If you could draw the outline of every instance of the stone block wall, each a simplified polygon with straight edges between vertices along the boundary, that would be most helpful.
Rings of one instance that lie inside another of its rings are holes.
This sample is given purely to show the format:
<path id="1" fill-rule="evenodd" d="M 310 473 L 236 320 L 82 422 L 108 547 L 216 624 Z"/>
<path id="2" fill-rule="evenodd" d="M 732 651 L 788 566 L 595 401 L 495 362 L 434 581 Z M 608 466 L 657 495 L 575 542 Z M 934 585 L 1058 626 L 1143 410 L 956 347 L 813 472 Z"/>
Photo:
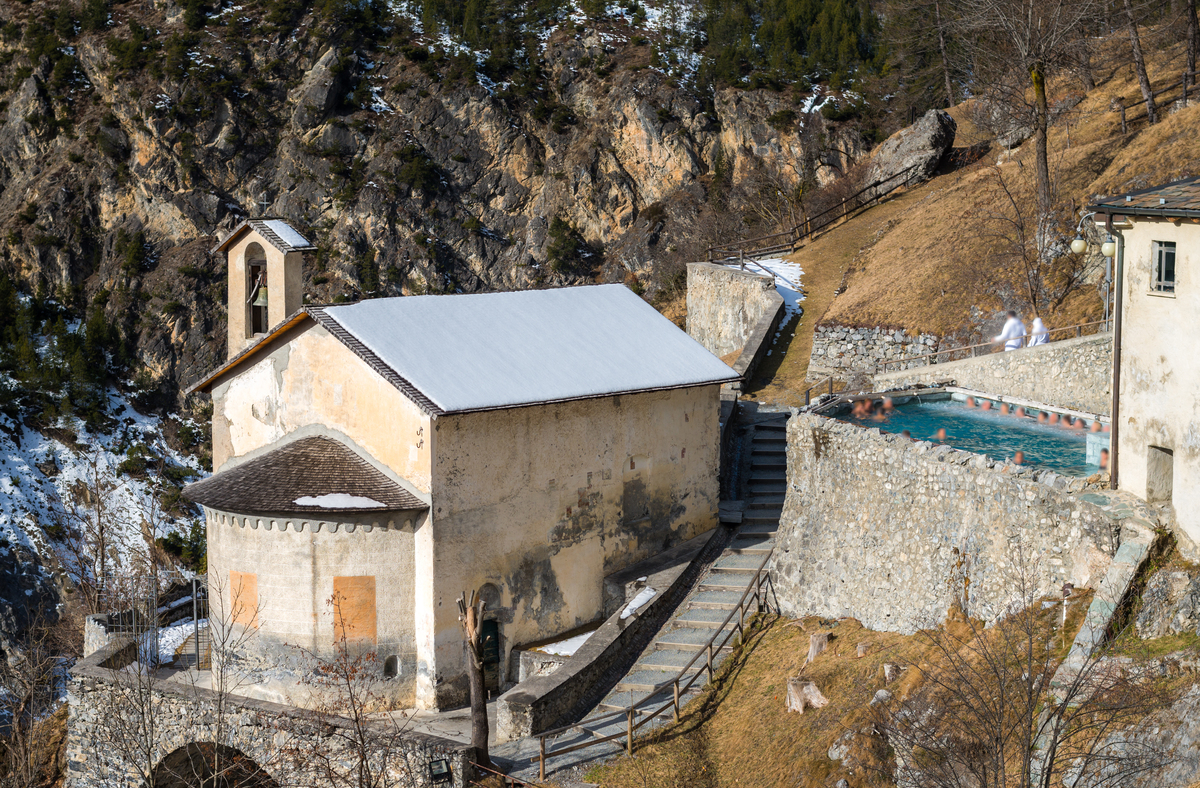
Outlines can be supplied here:
<path id="1" fill-rule="evenodd" d="M 1044 345 L 1007 352 L 999 351 L 975 358 L 936 364 L 908 370 L 877 374 L 873 378 L 876 391 L 914 384 L 953 381 L 959 386 L 993 394 L 1020 398 L 1087 412 L 1108 415 L 1111 409 L 1112 333 L 1106 333 L 1054 341 Z"/>
<path id="2" fill-rule="evenodd" d="M 818 325 L 815 330 L 809 366 L 810 372 L 835 375 L 851 372 L 876 373 L 881 362 L 931 352 L 937 349 L 939 337 L 931 334 L 911 335 L 902 330 L 879 327 L 858 327 L 835 325 Z M 924 362 L 909 362 L 908 366 L 923 365 Z"/>
<path id="3" fill-rule="evenodd" d="M 908 633 L 941 622 L 955 600 L 964 601 L 971 616 L 991 620 L 1020 594 L 1015 584 L 1022 564 L 1042 592 L 1051 593 L 1069 580 L 1082 588 L 1100 582 L 1120 543 L 1120 525 L 1111 515 L 1075 494 L 1083 489 L 1083 481 L 1040 469 L 994 462 L 983 456 L 862 428 L 810 414 L 798 414 L 788 424 L 788 490 L 770 572 L 784 614 L 856 618 L 871 629 Z"/>
<path id="4" fill-rule="evenodd" d="M 324 781 L 318 759 L 297 757 L 305 753 L 318 752 L 336 762 L 348 764 L 352 756 L 347 729 L 352 725 L 348 719 L 316 714 L 299 708 L 232 695 L 222 696 L 210 690 L 179 681 L 150 679 L 120 670 L 136 660 L 136 646 L 130 638 L 117 638 L 74 666 L 69 685 L 65 788 L 113 788 L 143 784 L 144 761 L 148 754 L 159 764 L 175 751 L 192 743 L 213 742 L 232 747 L 255 762 L 281 785 L 315 785 Z M 476 775 L 470 764 L 473 752 L 469 746 L 412 731 L 397 731 L 387 720 L 367 723 L 377 742 L 388 745 L 390 752 L 386 771 L 389 785 L 430 786 L 429 762 L 445 758 L 451 763 L 454 788 L 469 785 Z M 121 734 L 135 737 L 139 746 L 136 763 L 116 743 Z M 153 712 L 154 730 L 135 725 L 139 710 Z"/>
<path id="5" fill-rule="evenodd" d="M 705 263 L 692 263 L 687 266 L 687 333 L 719 358 L 743 349 L 755 328 L 765 316 L 772 316 L 783 303 L 776 290 L 773 277 L 720 265 Z"/>

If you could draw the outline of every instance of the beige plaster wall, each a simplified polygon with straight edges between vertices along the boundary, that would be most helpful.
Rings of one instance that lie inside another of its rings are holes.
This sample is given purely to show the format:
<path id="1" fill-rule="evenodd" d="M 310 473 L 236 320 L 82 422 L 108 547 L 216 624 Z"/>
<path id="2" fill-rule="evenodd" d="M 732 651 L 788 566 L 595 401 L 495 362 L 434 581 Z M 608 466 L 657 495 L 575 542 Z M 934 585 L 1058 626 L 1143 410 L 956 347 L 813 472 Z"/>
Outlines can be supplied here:
<path id="1" fill-rule="evenodd" d="M 388 656 L 398 656 L 399 676 L 387 685 L 393 701 L 410 706 L 414 701 L 416 669 L 414 533 L 422 527 L 426 515 L 408 513 L 345 515 L 338 521 L 311 520 L 287 515 L 250 517 L 206 509 L 209 581 L 213 609 L 212 622 L 257 620 L 257 630 L 242 650 L 249 659 L 265 669 L 303 667 L 306 661 L 300 649 L 323 655 L 331 654 L 338 636 L 335 621 L 338 610 L 330 603 L 336 588 L 349 589 L 340 601 L 341 618 L 356 623 L 364 645 L 373 646 L 382 664 Z M 230 580 L 232 571 L 246 575 L 240 584 Z M 257 590 L 248 592 L 236 596 L 236 586 Z M 373 588 L 374 599 L 361 592 Z M 362 629 L 368 620 L 373 633 Z"/>
<path id="2" fill-rule="evenodd" d="M 228 299 L 229 306 L 228 315 L 227 353 L 231 358 L 249 345 L 254 338 L 249 332 L 248 284 L 246 270 L 246 253 L 251 244 L 256 244 L 262 248 L 267 265 L 268 311 L 267 328 L 278 325 L 303 305 L 302 253 L 297 252 L 283 253 L 254 231 L 248 231 L 227 250 Z"/>
<path id="3" fill-rule="evenodd" d="M 312 324 L 298 336 L 213 388 L 213 468 L 217 472 L 258 454 L 295 432 L 307 429 L 347 439 L 425 494 L 430 492 L 431 445 L 429 439 L 431 420 L 421 410 L 319 325 Z"/>
<path id="4" fill-rule="evenodd" d="M 418 697 L 442 706 L 466 702 L 462 640 L 455 603 L 458 594 L 491 583 L 499 588 L 502 647 L 505 658 L 512 646 L 558 634 L 603 617 L 602 578 L 606 575 L 714 527 L 717 523 L 719 450 L 719 386 L 709 386 L 480 413 L 444 416 L 435 421 L 431 558 L 434 571 L 425 590 L 418 589 L 419 619 L 418 649 L 423 680 L 433 663 L 432 687 L 418 687 Z"/>
<path id="5" fill-rule="evenodd" d="M 1180 535 L 1193 544 L 1183 546 L 1196 559 L 1200 554 L 1200 460 L 1200 355 L 1194 339 L 1200 332 L 1200 225 L 1137 217 L 1131 228 L 1122 231 L 1125 238 L 1118 481 L 1120 488 L 1152 501 L 1156 497 L 1149 469 L 1153 462 L 1149 448 L 1155 446 L 1173 450 L 1172 499 Z M 1151 294 L 1153 241 L 1176 241 L 1176 290 L 1173 295 Z"/>

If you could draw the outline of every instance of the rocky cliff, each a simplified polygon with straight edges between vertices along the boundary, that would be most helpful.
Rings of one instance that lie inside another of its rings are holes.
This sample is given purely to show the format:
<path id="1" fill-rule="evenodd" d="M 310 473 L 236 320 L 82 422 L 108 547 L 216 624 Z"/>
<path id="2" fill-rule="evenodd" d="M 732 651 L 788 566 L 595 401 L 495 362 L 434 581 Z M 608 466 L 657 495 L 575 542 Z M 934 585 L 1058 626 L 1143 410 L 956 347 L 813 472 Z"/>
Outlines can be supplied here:
<path id="1" fill-rule="evenodd" d="M 317 303 L 397 294 L 525 288 L 595 281 L 627 281 L 648 294 L 679 280 L 685 258 L 699 250 L 713 177 L 735 184 L 765 172 L 774 180 L 827 179 L 852 164 L 866 147 L 859 134 L 824 120 L 814 97 L 788 92 L 726 90 L 705 98 L 653 67 L 651 47 L 628 30 L 592 29 L 566 20 L 529 40 L 544 48 L 538 77 L 498 85 L 475 70 L 484 55 L 412 32 L 400 17 L 378 23 L 371 34 L 329 28 L 312 13 L 301 13 L 294 27 L 271 17 L 279 3 L 155 3 L 105 3 L 109 17 L 82 21 L 69 4 L 2 4 L 0 11 L 0 265 L 30 293 L 41 289 L 83 306 L 105 296 L 105 312 L 135 343 L 137 356 L 168 398 L 224 356 L 224 267 L 208 252 L 220 235 L 248 215 L 280 215 L 310 234 L 321 249 L 306 262 L 306 297 Z"/>

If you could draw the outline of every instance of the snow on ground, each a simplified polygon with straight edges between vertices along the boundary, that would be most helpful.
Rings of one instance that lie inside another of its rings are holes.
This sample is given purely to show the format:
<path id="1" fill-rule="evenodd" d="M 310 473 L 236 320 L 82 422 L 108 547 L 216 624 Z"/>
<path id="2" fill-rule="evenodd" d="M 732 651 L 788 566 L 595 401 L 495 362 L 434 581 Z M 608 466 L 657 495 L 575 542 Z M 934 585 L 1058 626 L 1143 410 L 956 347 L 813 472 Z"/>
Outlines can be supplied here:
<path id="1" fill-rule="evenodd" d="M 564 640 L 538 647 L 537 651 L 559 656 L 572 656 L 594 633 L 594 631 L 580 634 Z"/>
<path id="2" fill-rule="evenodd" d="M 162 435 L 162 418 L 138 414 L 121 394 L 110 390 L 108 406 L 118 425 L 110 434 L 90 434 L 80 418 L 59 419 L 51 437 L 0 414 L 0 551 L 16 544 L 39 555 L 47 565 L 61 564 L 75 578 L 79 569 L 66 545 L 49 537 L 63 526 L 73 530 L 78 524 L 71 511 L 87 512 L 81 492 L 99 478 L 108 491 L 104 501 L 115 530 L 111 533 L 115 573 L 129 566 L 132 558 L 147 551 L 143 525 L 157 519 L 159 537 L 174 531 L 185 533 L 199 518 L 199 512 L 182 517 L 171 517 L 162 512 L 152 493 L 152 481 L 133 478 L 118 471 L 129 445 L 143 444 L 170 463 L 191 468 L 199 479 L 206 475 L 196 460 L 170 449 Z M 0 375 L 0 397 L 12 382 Z M 69 433 L 75 435 L 75 446 L 65 442 Z"/>
<path id="3" fill-rule="evenodd" d="M 202 619 L 195 623 L 189 618 L 147 633 L 143 638 L 139 650 L 139 662 L 144 665 L 168 665 L 174 661 L 177 650 L 195 631 L 198 623 L 199 628 L 204 629 L 208 627 L 208 619 Z"/>
<path id="4" fill-rule="evenodd" d="M 784 301 L 786 313 L 781 325 L 802 311 L 801 303 L 804 299 L 801 282 L 801 278 L 804 272 L 798 264 L 784 261 L 778 258 L 768 258 L 759 260 L 746 260 L 746 270 L 774 276 L 777 291 Z M 740 267 L 735 265 L 730 267 Z"/>

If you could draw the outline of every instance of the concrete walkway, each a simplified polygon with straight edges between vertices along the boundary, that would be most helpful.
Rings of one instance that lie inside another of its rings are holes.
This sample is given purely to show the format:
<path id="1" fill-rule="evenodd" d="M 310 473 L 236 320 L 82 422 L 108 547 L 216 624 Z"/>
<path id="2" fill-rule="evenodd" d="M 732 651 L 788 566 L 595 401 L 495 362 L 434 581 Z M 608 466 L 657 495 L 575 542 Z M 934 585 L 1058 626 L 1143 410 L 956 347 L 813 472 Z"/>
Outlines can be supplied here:
<path id="1" fill-rule="evenodd" d="M 729 547 L 719 557 L 631 669 L 578 728 L 547 742 L 548 750 L 560 749 L 613 735 L 621 735 L 618 739 L 547 759 L 547 777 L 564 784 L 580 782 L 588 769 L 624 752 L 628 706 L 647 700 L 646 708 L 637 710 L 637 722 L 673 699 L 673 679 L 714 634 L 731 611 L 735 610 L 744 592 L 773 545 L 786 490 L 786 413 L 766 415 L 753 426 L 744 518 Z M 532 782 L 538 779 L 539 740 L 535 737 L 499 745 L 492 752 L 493 759 L 511 769 L 510 775 Z M 673 720 L 673 709 L 669 706 L 635 733 L 635 739 Z M 685 679 L 706 671 L 706 655 L 700 656 L 688 669 Z M 714 654 L 714 669 L 731 653 L 731 645 Z M 708 680 L 702 677 L 682 701 L 690 701 Z"/>

